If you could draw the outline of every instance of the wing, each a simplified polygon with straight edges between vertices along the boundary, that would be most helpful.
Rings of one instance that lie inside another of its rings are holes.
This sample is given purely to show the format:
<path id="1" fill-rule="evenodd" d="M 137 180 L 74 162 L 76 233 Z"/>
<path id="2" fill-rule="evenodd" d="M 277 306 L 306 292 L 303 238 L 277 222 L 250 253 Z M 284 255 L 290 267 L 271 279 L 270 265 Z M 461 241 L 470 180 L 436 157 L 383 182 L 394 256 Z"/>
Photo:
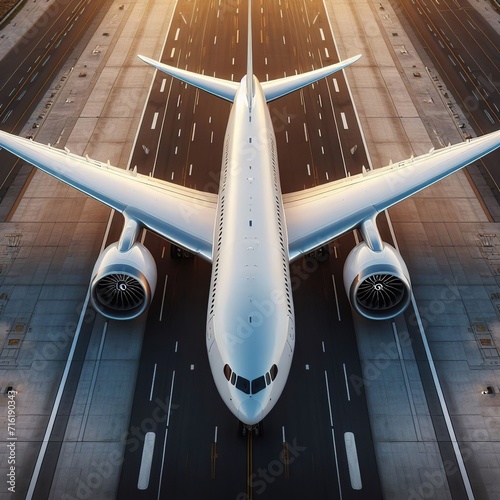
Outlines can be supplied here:
<path id="1" fill-rule="evenodd" d="M 432 148 L 428 154 L 340 180 L 298 192 L 283 195 L 283 199 L 289 240 L 289 259 L 293 260 L 302 254 L 307 253 L 352 229 L 386 209 L 405 199 L 493 151 L 500 146 L 500 130 L 459 144 L 435 151 Z"/>
<path id="2" fill-rule="evenodd" d="M 187 188 L 139 174 L 135 171 L 125 170 L 92 159 L 71 154 L 68 149 L 62 150 L 40 144 L 0 131 L 0 146 L 47 173 L 116 210 L 134 219 L 148 229 L 182 247 L 211 261 L 217 195 Z"/>

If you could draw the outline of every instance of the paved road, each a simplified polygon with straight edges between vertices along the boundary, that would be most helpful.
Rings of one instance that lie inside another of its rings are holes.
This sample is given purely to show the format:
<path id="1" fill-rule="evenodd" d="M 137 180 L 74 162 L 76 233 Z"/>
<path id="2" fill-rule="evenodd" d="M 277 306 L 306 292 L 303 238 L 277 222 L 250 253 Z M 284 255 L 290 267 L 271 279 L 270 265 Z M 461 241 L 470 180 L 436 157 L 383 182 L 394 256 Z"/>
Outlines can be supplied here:
<path id="1" fill-rule="evenodd" d="M 221 498 L 331 497 L 361 498 L 368 489 L 374 498 L 381 496 L 364 392 L 346 381 L 361 374 L 350 310 L 341 283 L 343 260 L 354 243 L 352 234 L 338 241 L 329 260 L 309 258 L 292 266 L 298 332 L 294 363 L 290 377 L 280 401 L 265 421 L 262 436 L 249 438 L 240 437 L 238 424 L 219 397 L 212 380 L 206 356 L 204 337 L 210 266 L 197 259 L 169 260 L 169 245 L 149 234 L 145 243 L 159 255 L 159 277 L 157 295 L 149 313 L 131 422 L 131 436 L 154 432 L 156 441 L 149 489 L 136 490 L 143 449 L 133 441 L 127 447 L 118 496 L 135 490 L 139 499 L 157 495 L 175 498 L 194 498 L 208 495 Z M 223 137 L 230 105 L 157 74 L 131 163 L 142 172 L 207 191 L 217 191 Z M 277 135 L 282 186 L 285 192 L 309 187 L 359 171 L 368 164 L 343 75 L 336 76 L 272 104 L 271 111 Z M 246 62 L 246 14 L 217 10 L 212 3 L 180 3 L 170 31 L 162 61 L 220 77 L 238 79 L 244 74 Z M 311 24 L 323 5 L 291 5 L 282 11 L 279 4 L 266 5 L 262 12 L 256 2 L 253 15 L 255 72 L 261 81 L 335 62 L 335 53 L 325 16 Z M 355 432 L 364 490 L 353 490 L 348 469 L 343 433 Z M 224 23 L 216 22 L 223 15 Z"/>
<path id="2" fill-rule="evenodd" d="M 298 333 L 294 363 L 286 389 L 276 407 L 266 419 L 262 436 L 245 439 L 238 435 L 238 425 L 217 394 L 206 359 L 204 333 L 210 266 L 199 259 L 170 260 L 168 243 L 148 234 L 145 242 L 157 258 L 159 279 L 155 299 L 149 314 L 119 494 L 119 498 L 133 491 L 134 496 L 184 498 L 213 496 L 242 498 L 287 496 L 293 498 L 322 497 L 362 498 L 370 490 L 370 498 L 381 497 L 363 388 L 355 382 L 362 379 L 350 310 L 341 283 L 343 261 L 354 244 L 352 233 L 333 243 L 329 261 L 308 258 L 292 266 Z M 359 172 L 367 162 L 346 87 L 340 74 L 272 104 L 271 111 L 276 127 L 283 191 L 287 192 Z M 194 187 L 216 192 L 223 136 L 229 106 L 172 80 L 157 76 L 132 161 L 143 172 Z M 226 9 L 217 13 L 217 2 L 180 2 L 164 53 L 164 61 L 227 78 L 242 76 L 245 65 L 245 16 Z M 279 4 L 266 5 L 262 14 L 258 3 L 254 4 L 254 39 L 258 45 L 255 70 L 261 80 L 336 61 L 325 16 L 316 17 L 323 5 L 291 5 L 281 13 Z M 136 490 L 144 435 L 149 430 L 156 434 L 153 468 L 147 491 Z M 353 490 L 347 466 L 344 432 L 353 432 L 357 443 L 363 490 Z M 121 226 L 119 222 L 113 227 L 111 241 L 117 240 Z"/>
<path id="3" fill-rule="evenodd" d="M 396 5 L 409 21 L 412 29 L 424 46 L 440 75 L 464 112 L 465 116 L 477 136 L 500 129 L 500 36 L 470 4 L 467 0 L 441 0 L 437 2 L 421 0 L 402 0 Z M 479 162 L 480 170 L 499 202 L 500 200 L 500 171 L 497 167 L 500 163 L 500 153 L 496 151 Z"/>
<path id="4" fill-rule="evenodd" d="M 98 15 L 104 15 L 111 2 L 107 0 L 71 0 L 55 2 L 37 22 L 0 62 L 0 74 L 4 75 L 0 83 L 0 129 L 12 133 L 19 134 L 48 89 L 53 83 L 54 76 L 71 55 L 78 57 L 73 51 Z M 0 200 L 4 197 L 18 172 L 21 165 L 17 158 L 4 151 L 0 151 Z M 43 112 L 35 123 L 40 125 L 45 115 Z M 49 99 L 46 104 L 46 110 L 52 105 Z M 31 135 L 35 136 L 38 129 L 34 128 Z"/>

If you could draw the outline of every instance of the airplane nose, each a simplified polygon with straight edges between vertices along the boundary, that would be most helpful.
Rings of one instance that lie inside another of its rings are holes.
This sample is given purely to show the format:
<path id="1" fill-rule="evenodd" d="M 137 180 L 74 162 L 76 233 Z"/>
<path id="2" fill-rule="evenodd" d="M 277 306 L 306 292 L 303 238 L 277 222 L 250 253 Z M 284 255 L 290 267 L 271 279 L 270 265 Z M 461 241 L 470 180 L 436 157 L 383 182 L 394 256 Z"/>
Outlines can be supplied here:
<path id="1" fill-rule="evenodd" d="M 248 425 L 253 425 L 261 421 L 263 417 L 263 413 L 261 404 L 257 400 L 249 398 L 242 402 L 238 411 L 238 417 L 240 421 Z"/>

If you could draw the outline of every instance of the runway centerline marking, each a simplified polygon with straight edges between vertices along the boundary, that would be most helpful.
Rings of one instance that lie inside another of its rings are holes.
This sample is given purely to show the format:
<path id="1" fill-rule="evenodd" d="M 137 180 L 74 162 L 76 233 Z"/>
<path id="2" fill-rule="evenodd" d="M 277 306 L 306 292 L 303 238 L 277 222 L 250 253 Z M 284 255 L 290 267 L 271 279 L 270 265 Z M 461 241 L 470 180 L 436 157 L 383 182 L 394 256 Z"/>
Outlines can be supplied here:
<path id="1" fill-rule="evenodd" d="M 215 425 L 214 440 L 212 443 L 211 450 L 211 478 L 215 480 L 216 463 L 217 457 L 218 459 L 217 450 L 217 445 L 218 427 L 216 426 Z"/>
<path id="2" fill-rule="evenodd" d="M 247 496 L 247 500 L 253 500 L 253 439 L 252 441 L 253 431 L 248 429 L 247 434 Z"/>
<path id="3" fill-rule="evenodd" d="M 285 428 L 286 427 L 282 426 L 282 439 L 283 449 L 282 453 L 284 468 L 285 474 L 285 478 L 289 480 L 289 455 L 288 444 L 286 441 L 285 432 Z"/>
<path id="4" fill-rule="evenodd" d="M 331 402 L 329 386 L 327 371 L 325 370 L 324 375 L 325 373 L 325 378 L 327 397 L 329 412 L 332 438 L 337 475 L 337 479 L 340 498 L 342 500 L 342 491 L 340 479 L 339 466 L 336 446 L 335 439 L 335 435 L 333 423 L 333 416 Z"/>

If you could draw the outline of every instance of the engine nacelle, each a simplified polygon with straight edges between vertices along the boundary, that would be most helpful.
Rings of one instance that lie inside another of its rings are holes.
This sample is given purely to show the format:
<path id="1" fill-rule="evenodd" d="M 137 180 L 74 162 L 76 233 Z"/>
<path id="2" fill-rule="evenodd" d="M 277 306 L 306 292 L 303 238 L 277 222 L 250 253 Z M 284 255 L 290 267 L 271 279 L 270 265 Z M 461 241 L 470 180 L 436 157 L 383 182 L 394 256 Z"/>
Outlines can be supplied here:
<path id="1" fill-rule="evenodd" d="M 366 242 L 361 242 L 351 251 L 346 260 L 344 268 L 344 284 L 351 306 L 361 315 L 370 319 L 383 320 L 392 318 L 404 311 L 410 302 L 411 294 L 411 284 L 408 269 L 399 252 L 389 244 L 384 243 L 381 251 L 377 252 L 369 248 Z"/>
<path id="2" fill-rule="evenodd" d="M 140 243 L 136 242 L 127 252 L 119 252 L 117 243 L 108 246 L 100 255 L 94 267 L 90 286 L 91 292 L 91 300 L 95 309 L 107 318 L 118 320 L 133 319 L 143 313 L 150 305 L 156 285 L 157 277 L 156 264 L 149 250 Z"/>

